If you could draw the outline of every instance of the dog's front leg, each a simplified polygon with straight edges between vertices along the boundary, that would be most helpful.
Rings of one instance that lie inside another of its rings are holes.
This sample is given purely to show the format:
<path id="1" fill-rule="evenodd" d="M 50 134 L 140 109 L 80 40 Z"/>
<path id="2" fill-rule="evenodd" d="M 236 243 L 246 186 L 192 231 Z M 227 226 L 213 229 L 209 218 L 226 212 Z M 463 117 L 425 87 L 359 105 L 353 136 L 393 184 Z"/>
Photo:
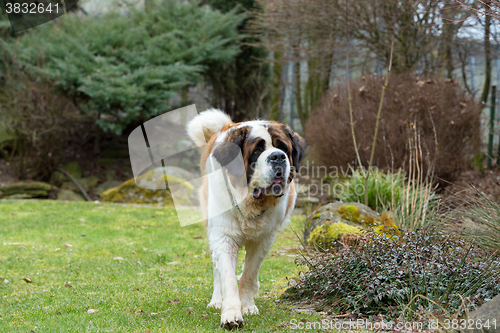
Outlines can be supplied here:
<path id="1" fill-rule="evenodd" d="M 254 302 L 254 297 L 257 296 L 259 287 L 258 274 L 261 265 L 264 259 L 267 255 L 274 241 L 275 236 L 274 234 L 267 237 L 263 241 L 256 243 L 254 242 L 246 244 L 245 249 L 246 252 L 243 273 L 240 279 L 240 284 L 239 293 L 242 305 L 242 314 L 258 314 L 259 312 L 257 307 Z"/>
<path id="2" fill-rule="evenodd" d="M 212 252 L 214 267 L 219 273 L 222 295 L 221 326 L 227 329 L 231 329 L 235 327 L 241 327 L 243 324 L 243 319 L 241 311 L 241 302 L 239 297 L 237 280 L 235 270 L 236 272 L 238 249 L 238 245 L 226 238 L 224 241 L 218 243 L 216 247 Z"/>

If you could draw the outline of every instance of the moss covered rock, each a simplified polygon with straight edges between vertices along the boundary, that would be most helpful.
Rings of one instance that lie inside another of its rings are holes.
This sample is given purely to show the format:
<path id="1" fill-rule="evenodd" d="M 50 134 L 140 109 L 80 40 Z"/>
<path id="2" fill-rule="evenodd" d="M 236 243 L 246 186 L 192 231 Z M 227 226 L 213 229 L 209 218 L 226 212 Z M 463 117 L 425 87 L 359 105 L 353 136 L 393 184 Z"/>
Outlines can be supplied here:
<path id="1" fill-rule="evenodd" d="M 4 198 L 15 199 L 23 199 L 32 198 L 47 197 L 50 190 L 53 187 L 49 184 L 41 182 L 20 182 L 5 186 L 0 188 L 0 197 Z"/>
<path id="2" fill-rule="evenodd" d="M 101 194 L 100 199 L 104 202 L 148 203 L 160 203 L 166 205 L 173 205 L 173 200 L 171 196 L 170 189 L 166 189 L 152 190 L 137 186 L 134 179 L 130 179 L 119 186 L 110 189 Z M 156 170 L 152 170 L 137 178 L 137 183 L 146 187 L 152 187 L 161 188 L 166 183 L 167 179 L 169 184 L 179 185 L 175 192 L 178 193 L 179 202 L 176 201 L 177 204 L 186 205 L 196 204 L 193 201 L 194 188 L 191 184 L 180 178 L 169 174 L 165 177 L 163 173 Z"/>
<path id="3" fill-rule="evenodd" d="M 326 223 L 316 227 L 311 233 L 308 241 L 308 245 L 312 246 L 319 251 L 323 251 L 332 248 L 336 246 L 336 242 L 343 236 L 348 233 L 355 234 L 362 234 L 364 230 L 360 227 L 356 227 L 342 222 L 332 223 Z"/>
<path id="4" fill-rule="evenodd" d="M 312 231 L 317 227 L 327 223 L 334 223 L 341 222 L 352 226 L 365 228 L 364 226 L 360 225 L 358 216 L 371 217 L 375 219 L 381 218 L 379 214 L 363 204 L 357 203 L 349 203 L 335 202 L 324 205 L 317 209 L 306 219 L 304 233 L 304 240 L 307 242 Z M 345 211 L 340 207 L 344 207 Z M 340 212 L 337 210 L 341 208 Z"/>
<path id="5" fill-rule="evenodd" d="M 381 235 L 383 235 L 391 239 L 396 239 L 401 233 L 401 232 L 391 216 L 387 214 L 380 215 L 365 205 L 358 203 L 349 203 L 335 202 L 323 206 L 317 209 L 307 218 L 304 231 L 304 239 L 307 243 L 309 239 L 312 231 L 326 223 L 342 223 L 367 230 L 371 230 Z"/>

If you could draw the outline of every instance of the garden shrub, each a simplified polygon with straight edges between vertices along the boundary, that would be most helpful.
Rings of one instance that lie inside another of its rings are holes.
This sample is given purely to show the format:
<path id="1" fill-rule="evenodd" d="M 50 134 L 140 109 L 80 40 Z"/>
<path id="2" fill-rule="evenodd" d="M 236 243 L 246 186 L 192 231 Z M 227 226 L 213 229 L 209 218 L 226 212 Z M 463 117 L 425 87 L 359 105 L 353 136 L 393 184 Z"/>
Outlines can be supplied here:
<path id="1" fill-rule="evenodd" d="M 363 241 L 358 241 L 358 246 L 348 247 L 340 247 L 335 250 L 322 253 L 315 252 L 297 263 L 301 265 L 307 265 L 308 269 L 300 279 L 298 284 L 285 292 L 285 298 L 292 300 L 318 301 L 337 311 L 369 315 L 384 314 L 394 318 L 402 315 L 408 320 L 416 314 L 448 315 L 464 315 L 464 306 L 470 309 L 491 299 L 500 292 L 500 261 L 492 257 L 468 240 L 430 229 L 403 234 L 397 242 L 387 240 L 372 233 L 365 235 Z M 408 305 L 408 309 L 403 314 L 403 309 Z M 463 304 L 461 296 L 466 300 Z M 426 297 L 414 297 L 418 295 Z"/>
<path id="2" fill-rule="evenodd" d="M 72 101 L 55 93 L 49 86 L 31 80 L 26 76 L 12 68 L 5 75 L 5 81 L 0 83 L 0 122 L 11 135 L 0 143 L 0 156 L 8 160 L 17 177 L 21 179 L 34 178 L 48 180 L 54 171 L 69 154 L 70 147 L 81 146 L 85 134 L 91 126 L 93 121 L 90 117 L 82 115 Z"/>
<path id="3" fill-rule="evenodd" d="M 385 95 L 375 153 L 374 165 L 385 170 L 408 170 L 408 158 L 412 149 L 408 143 L 409 133 L 415 129 L 419 140 L 419 164 L 426 171 L 433 166 L 435 178 L 451 181 L 465 168 L 477 147 L 479 132 L 480 108 L 477 103 L 470 99 L 454 80 L 433 79 L 423 81 L 410 74 L 391 74 Z M 317 159 L 325 165 L 346 168 L 357 165 L 351 130 L 346 85 L 341 84 L 328 90 L 324 95 L 320 104 L 310 116 L 306 129 L 306 139 Z M 361 161 L 366 169 L 370 156 L 372 142 L 384 76 L 372 75 L 360 78 L 352 83 L 351 88 L 354 128 Z"/>
<path id="4" fill-rule="evenodd" d="M 199 83 L 208 67 L 229 65 L 240 51 L 237 41 L 241 39 L 236 28 L 246 17 L 232 11 L 225 14 L 197 3 L 171 0 L 156 1 L 151 10 L 145 12 L 130 6 L 125 13 L 111 12 L 96 16 L 63 15 L 55 23 L 51 22 L 27 31 L 12 44 L 12 52 L 28 71 L 38 74 L 38 80 L 46 80 L 54 85 L 55 89 L 74 100 L 83 111 L 96 117 L 98 125 L 103 129 L 120 135 L 128 125 L 154 117 L 173 108 L 167 101 L 179 92 Z"/>

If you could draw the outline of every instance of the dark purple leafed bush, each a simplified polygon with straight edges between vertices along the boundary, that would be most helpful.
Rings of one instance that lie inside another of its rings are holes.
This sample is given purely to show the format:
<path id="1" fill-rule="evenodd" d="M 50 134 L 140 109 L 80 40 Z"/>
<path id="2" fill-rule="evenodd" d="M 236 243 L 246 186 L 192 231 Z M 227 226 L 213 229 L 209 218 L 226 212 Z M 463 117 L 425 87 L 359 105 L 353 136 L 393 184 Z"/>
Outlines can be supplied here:
<path id="1" fill-rule="evenodd" d="M 402 236 L 398 243 L 370 234 L 354 245 L 332 252 L 314 254 L 298 263 L 308 266 L 309 270 L 300 280 L 298 284 L 285 292 L 285 298 L 293 300 L 315 300 L 342 313 L 349 312 L 368 315 L 385 314 L 395 318 L 401 315 L 407 318 L 419 314 L 425 313 L 437 315 L 456 314 L 460 315 L 464 313 L 464 306 L 470 309 L 483 303 L 500 293 L 500 262 L 475 246 L 463 239 L 436 231 L 429 230 L 409 233 Z M 414 297 L 419 294 L 425 297 Z M 408 305 L 407 311 L 402 310 Z"/>

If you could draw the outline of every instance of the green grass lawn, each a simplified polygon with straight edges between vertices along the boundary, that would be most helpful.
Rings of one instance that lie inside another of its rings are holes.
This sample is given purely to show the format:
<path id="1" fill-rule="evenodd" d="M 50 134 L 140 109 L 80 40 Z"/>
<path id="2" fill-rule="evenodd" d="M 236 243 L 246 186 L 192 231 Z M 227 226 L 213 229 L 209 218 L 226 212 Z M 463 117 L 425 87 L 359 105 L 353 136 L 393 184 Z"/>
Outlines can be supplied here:
<path id="1" fill-rule="evenodd" d="M 0 332 L 149 332 L 192 332 L 219 331 L 220 310 L 207 309 L 212 290 L 212 266 L 203 226 L 199 223 L 181 228 L 173 209 L 110 205 L 81 202 L 76 203 L 42 200 L 38 201 L 0 201 Z M 316 314 L 300 314 L 289 307 L 275 302 L 287 284 L 286 277 L 296 276 L 299 270 L 295 265 L 290 248 L 298 246 L 299 242 L 289 227 L 280 233 L 271 252 L 260 270 L 260 296 L 255 300 L 261 315 L 244 316 L 246 323 L 241 331 L 254 332 L 285 331 L 292 330 L 282 323 L 295 319 L 320 320 Z M 303 218 L 294 217 L 290 226 L 301 231 Z M 244 253 L 240 250 L 239 275 Z M 24 282 L 24 278 L 30 279 L 32 283 Z"/>

